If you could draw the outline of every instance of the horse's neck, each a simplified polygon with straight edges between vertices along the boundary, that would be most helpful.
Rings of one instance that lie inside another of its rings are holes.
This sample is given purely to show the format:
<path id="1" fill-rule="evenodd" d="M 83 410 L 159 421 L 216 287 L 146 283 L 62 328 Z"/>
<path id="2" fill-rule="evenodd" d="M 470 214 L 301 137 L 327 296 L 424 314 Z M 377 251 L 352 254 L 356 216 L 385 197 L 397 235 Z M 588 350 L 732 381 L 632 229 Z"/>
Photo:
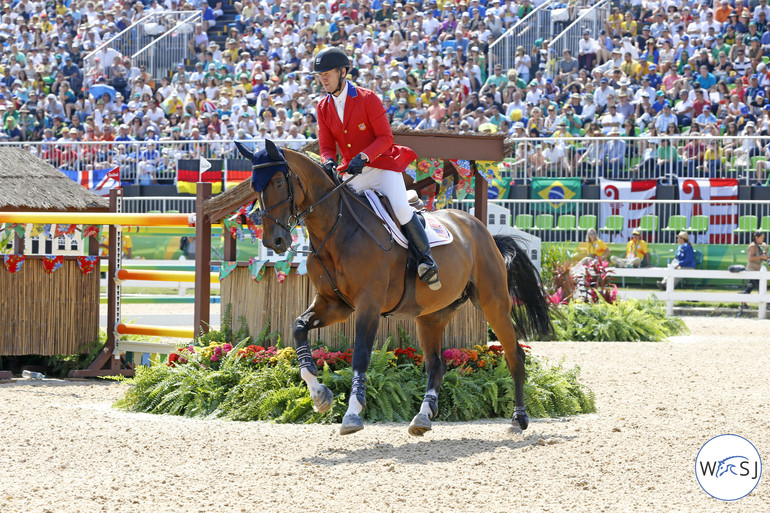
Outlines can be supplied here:
<path id="1" fill-rule="evenodd" d="M 304 188 L 305 198 L 302 204 L 297 206 L 300 211 L 305 211 L 311 208 L 313 209 L 306 218 L 305 224 L 312 241 L 316 247 L 327 237 L 337 221 L 340 210 L 340 204 L 342 191 L 330 194 L 335 185 L 322 171 L 318 172 L 303 166 L 302 172 L 299 176 Z M 341 219 L 339 225 L 343 224 L 344 219 Z M 336 231 L 341 227 L 337 226 Z M 327 194 L 326 198 L 322 200 Z"/>

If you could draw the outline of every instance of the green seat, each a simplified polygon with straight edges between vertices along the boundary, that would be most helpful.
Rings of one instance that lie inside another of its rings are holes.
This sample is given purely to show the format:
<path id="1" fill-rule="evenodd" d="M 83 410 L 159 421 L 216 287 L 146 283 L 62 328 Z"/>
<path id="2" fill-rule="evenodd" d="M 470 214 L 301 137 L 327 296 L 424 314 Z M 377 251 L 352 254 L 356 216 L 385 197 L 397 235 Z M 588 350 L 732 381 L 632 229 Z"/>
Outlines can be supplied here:
<path id="1" fill-rule="evenodd" d="M 760 230 L 766 233 L 770 231 L 770 216 L 763 216 L 761 222 Z"/>
<path id="2" fill-rule="evenodd" d="M 553 230 L 562 231 L 574 231 L 576 228 L 576 219 L 575 215 L 569 214 L 564 214 L 558 217 L 557 225 Z"/>
<path id="3" fill-rule="evenodd" d="M 579 217 L 578 226 L 578 230 L 582 231 L 586 231 L 592 228 L 596 230 L 597 222 L 597 217 L 594 215 L 583 215 Z"/>
<path id="4" fill-rule="evenodd" d="M 164 213 L 171 213 L 176 214 L 180 213 L 179 210 L 168 210 Z"/>
<path id="5" fill-rule="evenodd" d="M 661 229 L 664 231 L 670 231 L 674 232 L 687 231 L 687 220 L 685 216 L 679 215 L 673 215 L 669 217 L 668 224 L 665 228 Z"/>
<path id="6" fill-rule="evenodd" d="M 539 230 L 552 230 L 554 227 L 554 216 L 551 214 L 539 214 L 535 220 L 535 228 Z"/>
<path id="7" fill-rule="evenodd" d="M 738 228 L 733 232 L 738 233 L 752 233 L 757 230 L 758 222 L 757 216 L 751 215 L 739 216 Z"/>
<path id="8" fill-rule="evenodd" d="M 709 226 L 709 220 L 708 216 L 702 215 L 696 215 L 691 218 L 690 222 L 690 226 L 688 231 L 694 233 L 704 233 L 708 232 Z"/>
<path id="9" fill-rule="evenodd" d="M 611 215 L 607 217 L 605 226 L 598 231 L 609 232 L 619 232 L 623 231 L 625 223 L 624 221 L 624 217 L 620 215 Z"/>
<path id="10" fill-rule="evenodd" d="M 756 169 L 757 165 L 758 162 L 763 161 L 767 161 L 767 157 L 761 155 L 759 156 L 755 156 L 751 157 L 751 160 L 750 169 Z"/>
<path id="11" fill-rule="evenodd" d="M 514 227 L 520 230 L 524 231 L 531 230 L 534 224 L 534 217 L 530 214 L 520 214 L 516 215 Z"/>
<path id="12" fill-rule="evenodd" d="M 658 229 L 659 220 L 657 215 L 644 215 L 640 221 L 639 230 L 643 232 L 656 232 Z"/>

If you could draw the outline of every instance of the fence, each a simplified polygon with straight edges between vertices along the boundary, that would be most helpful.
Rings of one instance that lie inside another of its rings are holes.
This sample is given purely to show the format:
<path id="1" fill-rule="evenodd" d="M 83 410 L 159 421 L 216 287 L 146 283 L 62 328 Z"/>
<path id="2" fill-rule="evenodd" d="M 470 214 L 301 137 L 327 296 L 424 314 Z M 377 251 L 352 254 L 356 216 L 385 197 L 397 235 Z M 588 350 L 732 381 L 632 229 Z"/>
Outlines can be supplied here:
<path id="1" fill-rule="evenodd" d="M 518 138 L 512 157 L 502 162 L 503 174 L 518 184 L 527 184 L 537 177 L 578 177 L 585 183 L 598 183 L 601 178 L 624 180 L 656 180 L 671 184 L 679 177 L 698 178 L 736 178 L 741 185 L 770 184 L 768 173 L 770 166 L 770 137 L 758 137 L 673 135 L 661 137 L 654 132 L 643 137 L 614 137 L 598 136 L 543 138 Z M 175 183 L 178 161 L 198 158 L 217 159 L 241 158 L 232 140 L 85 142 L 76 141 L 56 142 L 0 143 L 0 147 L 22 145 L 35 155 L 61 169 L 84 170 L 120 167 L 121 182 L 135 182 L 140 170 L 148 169 L 155 181 Z M 298 149 L 304 146 L 305 141 L 273 140 L 277 145 Z M 249 145 L 263 145 L 263 139 L 245 141 Z M 558 125 L 547 118 L 542 125 Z"/>
<path id="2" fill-rule="evenodd" d="M 737 178 L 743 185 L 766 184 L 768 177 L 770 146 L 770 137 L 759 137 L 670 135 L 658 136 L 654 129 L 651 134 L 640 137 L 618 137 L 596 136 L 552 138 L 519 138 L 513 157 L 505 161 L 504 168 L 517 183 L 527 183 L 538 177 L 579 177 L 585 182 L 597 183 L 602 178 L 625 180 L 658 180 L 664 183 L 673 183 L 677 177 L 700 178 Z M 543 123 L 544 128 L 559 123 L 548 118 Z"/>
<path id="3" fill-rule="evenodd" d="M 504 70 L 515 69 L 516 47 L 523 46 L 528 54 L 533 48 L 537 39 L 548 37 L 552 34 L 550 23 L 552 0 L 547 0 L 537 7 L 511 27 L 502 35 L 490 45 L 488 55 L 489 77 L 493 74 L 494 64 L 501 63 Z"/>
<path id="4" fill-rule="evenodd" d="M 132 61 L 139 66 L 145 65 L 150 76 L 157 77 L 165 77 L 170 75 L 176 68 L 179 63 L 185 63 L 196 56 L 189 48 L 189 42 L 194 36 L 194 28 L 196 23 L 200 23 L 202 18 L 202 11 L 196 11 L 188 16 L 177 21 L 175 25 L 168 29 L 165 33 L 136 52 L 132 54 Z"/>
<path id="5" fill-rule="evenodd" d="M 549 64 L 546 75 L 552 79 L 558 67 L 558 63 L 562 58 L 564 50 L 568 49 L 574 58 L 578 56 L 578 48 L 579 42 L 585 29 L 590 29 L 593 37 L 598 36 L 603 26 L 603 23 L 608 20 L 610 12 L 611 4 L 609 0 L 600 0 L 593 5 L 588 9 L 583 11 L 571 25 L 552 40 L 549 49 Z"/>
<path id="6" fill-rule="evenodd" d="M 753 231 L 759 229 L 770 233 L 770 202 L 760 201 L 715 199 L 709 200 L 667 200 L 567 199 L 534 199 L 495 200 L 495 204 L 505 207 L 505 214 L 496 214 L 490 206 L 490 215 L 505 216 L 500 219 L 490 219 L 487 224 L 504 224 L 538 236 L 545 242 L 583 241 L 589 228 L 595 228 L 605 242 L 625 243 L 629 239 L 633 228 L 639 228 L 648 242 L 675 244 L 678 231 L 689 231 L 693 244 L 725 243 L 748 244 Z M 453 205 L 467 211 L 473 206 L 471 201 L 466 200 Z M 654 262 L 650 265 L 666 265 L 665 261 Z M 709 216 L 709 209 L 716 209 Z"/>
<path id="7" fill-rule="evenodd" d="M 651 278 L 666 278 L 666 290 L 662 292 L 655 292 L 656 297 L 666 303 L 667 316 L 674 316 L 674 301 L 683 301 L 734 302 L 758 303 L 758 319 L 767 319 L 767 304 L 770 300 L 770 296 L 767 292 L 767 282 L 770 276 L 766 268 L 762 267 L 760 271 L 733 273 L 728 271 L 676 269 L 669 268 L 625 269 L 619 268 L 613 269 L 613 273 L 616 277 Z M 735 280 L 736 278 L 749 280 L 754 279 L 759 281 L 758 295 L 744 294 L 737 294 L 733 292 L 699 292 L 692 290 L 674 292 L 674 285 L 675 279 L 709 280 Z M 647 299 L 650 295 L 649 291 L 639 290 L 619 289 L 619 295 L 624 298 Z"/>
<path id="8" fill-rule="evenodd" d="M 94 50 L 85 56 L 84 61 L 86 80 L 85 85 L 87 90 L 91 84 L 92 77 L 102 74 L 107 76 L 116 56 L 124 57 L 132 56 L 151 43 L 160 35 L 165 33 L 178 25 L 179 21 L 194 16 L 200 17 L 200 11 L 165 11 L 160 13 L 152 13 L 142 18 L 100 45 Z M 94 73 L 98 66 L 103 69 L 103 73 Z M 97 67 L 97 58 L 99 59 Z"/>

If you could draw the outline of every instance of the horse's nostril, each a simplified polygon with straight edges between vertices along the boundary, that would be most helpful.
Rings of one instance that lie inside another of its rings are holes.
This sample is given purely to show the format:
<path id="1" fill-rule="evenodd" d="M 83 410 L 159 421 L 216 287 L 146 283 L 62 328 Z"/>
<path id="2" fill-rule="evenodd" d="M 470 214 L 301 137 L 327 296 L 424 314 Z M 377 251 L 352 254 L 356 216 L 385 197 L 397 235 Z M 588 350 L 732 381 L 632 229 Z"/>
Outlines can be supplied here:
<path id="1" fill-rule="evenodd" d="M 277 248 L 282 248 L 284 244 L 284 241 L 282 237 L 277 237 L 274 241 L 274 246 Z"/>

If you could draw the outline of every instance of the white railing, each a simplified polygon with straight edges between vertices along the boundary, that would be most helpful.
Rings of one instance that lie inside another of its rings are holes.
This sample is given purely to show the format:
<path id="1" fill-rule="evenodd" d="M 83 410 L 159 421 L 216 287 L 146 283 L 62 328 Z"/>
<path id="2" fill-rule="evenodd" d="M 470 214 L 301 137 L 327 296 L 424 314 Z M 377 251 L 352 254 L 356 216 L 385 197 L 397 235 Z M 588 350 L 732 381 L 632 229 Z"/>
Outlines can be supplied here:
<path id="1" fill-rule="evenodd" d="M 504 73 L 509 69 L 515 69 L 516 47 L 523 46 L 527 55 L 531 53 L 537 39 L 548 37 L 552 34 L 550 20 L 551 11 L 550 6 L 554 0 L 546 0 L 511 27 L 489 46 L 488 73 L 490 77 L 493 73 L 494 65 L 498 63 L 502 65 Z"/>
<path id="2" fill-rule="evenodd" d="M 659 136 L 654 133 L 649 132 L 637 137 L 579 136 L 572 137 L 518 138 L 512 157 L 503 163 L 507 173 L 518 183 L 527 183 L 538 177 L 580 177 L 584 182 L 597 183 L 602 178 L 625 180 L 658 180 L 664 183 L 674 184 L 676 177 L 705 178 L 737 178 L 742 185 L 765 184 L 770 176 L 770 149 L 765 153 L 764 148 L 770 144 L 770 137 L 678 135 Z M 555 158 L 559 153 L 551 153 L 553 160 L 548 159 L 548 148 L 552 144 L 565 158 Z M 599 129 L 598 123 L 587 121 L 582 126 L 586 127 Z M 543 156 L 538 155 L 538 145 Z M 550 124 L 546 119 L 544 128 Z"/>
<path id="3" fill-rule="evenodd" d="M 604 24 L 608 19 L 611 5 L 609 0 L 600 0 L 581 13 L 578 17 L 569 27 L 554 38 L 550 45 L 549 52 L 549 65 L 546 69 L 546 76 L 552 79 L 565 50 L 569 49 L 573 58 L 578 58 L 578 45 L 583 33 L 584 29 L 590 29 L 592 37 L 596 38 L 599 34 Z"/>
<path id="4" fill-rule="evenodd" d="M 87 90 L 92 84 L 93 78 L 101 74 L 109 77 L 109 69 L 113 64 L 114 56 L 130 57 L 151 43 L 154 39 L 177 25 L 179 20 L 189 17 L 193 12 L 200 16 L 200 11 L 165 11 L 160 13 L 152 13 L 145 16 L 114 36 L 105 41 L 91 52 L 84 57 L 85 85 Z M 97 57 L 101 69 L 97 72 Z"/>
<path id="5" fill-rule="evenodd" d="M 770 300 L 767 288 L 767 283 L 770 278 L 770 272 L 763 266 L 760 271 L 745 271 L 738 273 L 716 270 L 684 269 L 675 269 L 670 267 L 637 269 L 613 268 L 613 275 L 617 277 L 650 278 L 666 278 L 666 290 L 662 292 L 654 292 L 655 296 L 666 303 L 667 316 L 673 316 L 674 301 L 732 302 L 759 303 L 758 319 L 767 319 L 767 304 Z M 693 290 L 674 291 L 675 281 L 681 279 L 704 280 L 759 280 L 758 295 L 729 292 L 700 292 Z M 619 295 L 625 299 L 630 298 L 645 299 L 653 295 L 648 291 L 624 289 L 619 289 Z"/>
<path id="6" fill-rule="evenodd" d="M 192 197 L 175 197 L 171 196 L 163 197 L 124 197 L 123 199 L 124 211 L 130 213 L 147 213 L 151 212 L 168 213 L 195 213 L 195 203 L 196 199 Z"/>
<path id="7" fill-rule="evenodd" d="M 10 143 L 0 142 L 0 148 L 11 146 L 21 146 L 59 169 L 80 171 L 120 167 L 121 182 L 136 182 L 139 168 L 150 166 L 150 170 L 156 182 L 165 183 L 174 183 L 177 175 L 177 164 L 178 160 L 198 159 L 202 157 L 209 159 L 242 159 L 232 140 L 210 140 L 180 141 L 168 140 L 164 141 L 101 141 L 95 142 L 73 141 Z M 307 141 L 296 141 L 273 139 L 276 145 L 297 149 L 305 145 Z M 242 142 L 252 148 L 256 145 L 263 146 L 265 141 L 253 139 Z"/>
<path id="8" fill-rule="evenodd" d="M 601 178 L 624 180 L 656 180 L 664 184 L 675 184 L 677 177 L 700 178 L 737 178 L 740 185 L 770 184 L 770 147 L 770 137 L 710 137 L 681 135 L 661 137 L 647 134 L 639 137 L 595 137 L 517 138 L 512 157 L 502 162 L 502 174 L 517 184 L 530 184 L 533 178 L 543 177 L 552 178 L 577 177 L 584 183 L 598 183 Z M 10 143 L 0 142 L 0 148 L 7 146 L 23 147 L 59 168 L 74 170 L 96 169 L 120 166 L 122 181 L 135 181 L 139 160 L 152 160 L 157 180 L 174 181 L 176 174 L 176 161 L 180 159 L 215 158 L 241 158 L 232 140 L 179 140 L 107 142 L 89 142 L 73 141 Z M 273 138 L 275 144 L 299 150 L 308 142 Z M 563 158 L 545 159 L 551 143 L 563 153 Z M 263 138 L 243 141 L 251 147 L 264 145 Z M 617 150 L 619 144 L 623 145 L 622 151 Z"/>
<path id="9" fill-rule="evenodd" d="M 196 24 L 201 22 L 202 16 L 201 11 L 196 11 L 186 17 L 175 21 L 175 25 L 169 28 L 165 33 L 142 48 L 132 54 L 132 61 L 140 66 L 145 65 L 150 76 L 158 78 L 169 76 L 176 68 L 179 63 L 185 63 L 195 58 L 195 54 L 189 50 L 189 42 L 194 36 L 194 28 Z"/>

